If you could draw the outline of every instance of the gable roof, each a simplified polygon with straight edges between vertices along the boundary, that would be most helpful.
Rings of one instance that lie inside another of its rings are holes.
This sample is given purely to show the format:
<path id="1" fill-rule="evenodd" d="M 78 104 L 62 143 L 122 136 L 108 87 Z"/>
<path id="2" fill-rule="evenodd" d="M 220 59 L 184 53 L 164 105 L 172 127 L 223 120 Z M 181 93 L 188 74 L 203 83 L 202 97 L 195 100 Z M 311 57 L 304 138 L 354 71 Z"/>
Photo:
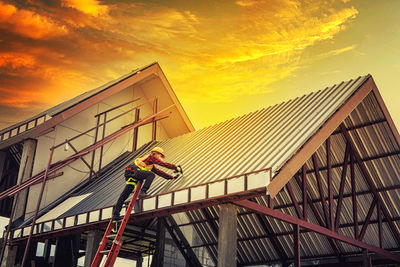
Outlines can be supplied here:
<path id="1" fill-rule="evenodd" d="M 0 150 L 11 145 L 18 143 L 27 138 L 36 138 L 51 128 L 60 123 L 91 106 L 116 93 L 135 83 L 144 83 L 154 77 L 158 77 L 166 92 L 163 96 L 162 101 L 167 101 L 171 104 L 175 104 L 175 109 L 179 115 L 174 115 L 174 119 L 182 121 L 182 127 L 177 127 L 184 133 L 195 130 L 187 115 L 167 80 L 158 63 L 154 63 L 133 71 L 105 84 L 59 104 L 28 119 L 8 127 L 0 131 Z M 146 93 L 151 95 L 151 92 Z"/>
<path id="2" fill-rule="evenodd" d="M 293 177 L 305 163 L 312 201 L 318 199 L 318 192 L 311 155 L 315 153 L 320 170 L 326 169 L 324 141 L 330 136 L 332 151 L 332 177 L 335 195 L 337 194 L 346 143 L 339 126 L 343 124 L 353 141 L 357 150 L 379 191 L 384 197 L 384 204 L 388 209 L 389 220 L 396 217 L 398 213 L 400 197 L 400 182 L 398 178 L 400 171 L 400 142 L 399 135 L 378 92 L 371 76 L 367 75 L 254 112 L 193 132 L 160 142 L 150 143 L 136 152 L 123 155 L 112 163 L 99 179 L 70 197 L 78 199 L 76 204 L 65 209 L 56 217 L 59 219 L 109 207 L 115 204 L 124 184 L 123 175 L 123 167 L 130 163 L 138 156 L 146 155 L 153 146 L 162 146 L 167 154 L 166 161 L 181 164 L 184 169 L 184 177 L 177 181 L 168 181 L 158 177 L 154 181 L 149 191 L 151 195 L 169 192 L 230 176 L 270 167 L 273 172 L 273 179 L 270 184 L 283 184 L 275 195 L 275 209 L 296 217 L 296 211 L 284 186 L 290 182 L 297 199 L 301 199 L 301 189 Z M 281 255 L 275 248 L 255 214 L 250 214 L 240 207 L 239 212 L 239 237 L 238 255 L 240 264 L 272 262 L 280 259 Z M 215 256 L 218 238 L 210 222 L 218 219 L 219 209 L 217 205 L 206 209 L 209 215 L 200 210 L 193 210 L 186 213 L 195 227 L 199 227 L 199 234 Z M 326 237 L 310 232 L 302 234 L 304 238 L 302 242 L 304 257 L 319 257 L 335 255 L 335 251 L 330 245 Z M 285 223 L 268 217 L 268 222 L 282 251 L 287 257 L 291 257 L 292 228 Z M 360 195 L 358 204 L 360 218 L 365 218 L 372 199 L 369 189 L 362 177 L 362 170 L 355 168 L 357 191 Z M 346 200 L 342 209 L 339 232 L 351 237 L 352 203 Z M 385 248 L 399 248 L 389 229 L 384 227 Z M 358 253 L 357 249 L 349 245 L 338 242 L 339 251 L 345 254 Z M 365 233 L 365 242 L 379 247 L 374 231 Z M 290 164 L 291 176 L 285 183 L 287 172 L 283 170 Z M 267 197 L 257 197 L 257 202 L 267 205 Z M 344 193 L 351 196 L 351 189 L 347 184 Z M 309 221 L 316 222 L 316 216 L 310 215 Z M 326 181 L 326 172 L 321 171 L 321 175 Z M 294 158 L 299 167 L 292 164 Z M 376 213 L 370 219 L 376 221 Z"/>

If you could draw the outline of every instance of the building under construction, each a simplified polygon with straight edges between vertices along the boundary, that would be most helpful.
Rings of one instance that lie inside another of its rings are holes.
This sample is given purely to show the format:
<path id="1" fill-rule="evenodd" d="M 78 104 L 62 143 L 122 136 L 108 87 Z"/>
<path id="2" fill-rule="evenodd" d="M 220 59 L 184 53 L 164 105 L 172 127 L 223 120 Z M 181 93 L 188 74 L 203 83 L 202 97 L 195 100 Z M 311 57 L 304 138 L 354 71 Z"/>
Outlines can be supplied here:
<path id="1" fill-rule="evenodd" d="M 0 131 L 0 215 L 10 217 L 10 223 L 4 231 L 1 266 L 90 266 L 111 216 L 112 209 L 124 186 L 124 169 L 138 157 L 146 155 L 156 145 L 167 151 L 165 161 L 180 164 L 185 171 L 180 180 L 167 180 L 156 177 L 146 197 L 138 200 L 124 232 L 119 257 L 131 260 L 138 266 L 301 266 L 313 265 L 326 266 L 386 266 L 400 264 L 400 137 L 371 75 L 363 76 L 196 131 L 158 64 L 154 63 L 50 109 L 27 120 Z"/>

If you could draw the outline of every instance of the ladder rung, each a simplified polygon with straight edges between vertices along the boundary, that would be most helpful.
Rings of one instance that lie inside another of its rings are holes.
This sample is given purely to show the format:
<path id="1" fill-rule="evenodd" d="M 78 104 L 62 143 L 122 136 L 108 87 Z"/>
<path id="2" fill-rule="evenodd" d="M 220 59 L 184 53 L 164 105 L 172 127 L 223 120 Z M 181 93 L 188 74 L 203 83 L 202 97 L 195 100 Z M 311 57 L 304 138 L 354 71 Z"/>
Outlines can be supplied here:
<path id="1" fill-rule="evenodd" d="M 99 252 L 102 254 L 105 254 L 110 252 L 110 250 L 104 250 Z"/>
<path id="2" fill-rule="evenodd" d="M 106 237 L 108 238 L 113 238 L 117 236 L 117 234 L 111 234 Z"/>

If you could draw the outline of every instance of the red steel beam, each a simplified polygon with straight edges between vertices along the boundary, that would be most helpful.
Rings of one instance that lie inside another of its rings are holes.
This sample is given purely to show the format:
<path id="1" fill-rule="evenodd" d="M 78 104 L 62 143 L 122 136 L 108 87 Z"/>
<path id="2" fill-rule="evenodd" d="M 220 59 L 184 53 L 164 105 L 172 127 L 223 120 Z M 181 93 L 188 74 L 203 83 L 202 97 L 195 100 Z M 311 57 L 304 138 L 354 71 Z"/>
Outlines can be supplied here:
<path id="1" fill-rule="evenodd" d="M 340 219 L 343 197 L 344 188 L 345 184 L 346 176 L 347 172 L 348 158 L 350 147 L 347 141 L 346 145 L 344 157 L 344 161 L 341 178 L 339 189 L 338 203 L 337 206 L 335 220 L 335 226 L 334 228 L 336 232 L 338 231 L 338 227 Z"/>
<path id="2" fill-rule="evenodd" d="M 366 218 L 360 233 L 357 237 L 358 240 L 362 241 L 366 232 L 366 230 L 369 224 L 370 224 L 370 220 L 374 209 L 377 203 L 377 198 L 374 198 L 374 199 L 367 214 Z"/>
<path id="3" fill-rule="evenodd" d="M 359 234 L 358 219 L 357 200 L 356 195 L 356 187 L 355 176 L 354 161 L 354 157 L 352 152 L 351 150 L 350 157 L 350 175 L 351 181 L 352 201 L 353 216 L 354 228 L 354 238 L 357 239 L 358 239 Z"/>
<path id="4" fill-rule="evenodd" d="M 381 208 L 381 204 L 378 200 L 377 207 L 377 214 L 378 226 L 379 240 L 380 248 L 384 248 L 383 243 L 383 236 L 382 223 Z"/>
<path id="5" fill-rule="evenodd" d="M 95 115 L 95 117 L 100 117 L 102 115 L 114 110 L 124 106 L 131 103 L 135 102 L 141 99 L 142 98 L 138 98 L 131 100 L 127 102 L 123 103 L 119 105 L 104 111 Z"/>
<path id="6" fill-rule="evenodd" d="M 320 176 L 319 169 L 317 161 L 316 154 L 313 154 L 312 159 L 314 166 L 317 183 L 323 209 L 323 210 L 325 217 L 325 222 L 327 227 L 330 228 L 331 228 L 330 224 L 330 220 L 328 218 L 328 213 L 327 206 L 325 201 L 325 197 L 322 185 L 321 177 Z"/>
<path id="7" fill-rule="evenodd" d="M 301 214 L 300 209 L 298 203 L 298 202 L 294 193 L 291 185 L 290 182 L 286 185 L 286 187 L 288 192 L 296 211 L 296 213 L 299 218 L 303 218 L 302 213 Z"/>
<path id="8" fill-rule="evenodd" d="M 291 224 L 295 224 L 303 228 L 311 230 L 316 233 L 344 242 L 357 247 L 366 249 L 387 258 L 395 261 L 400 263 L 400 256 L 392 253 L 388 251 L 365 243 L 360 241 L 337 233 L 331 230 L 326 228 L 303 220 L 283 213 L 258 204 L 247 200 L 240 200 L 238 201 L 233 201 L 234 204 L 243 208 L 245 208 L 253 211 Z"/>

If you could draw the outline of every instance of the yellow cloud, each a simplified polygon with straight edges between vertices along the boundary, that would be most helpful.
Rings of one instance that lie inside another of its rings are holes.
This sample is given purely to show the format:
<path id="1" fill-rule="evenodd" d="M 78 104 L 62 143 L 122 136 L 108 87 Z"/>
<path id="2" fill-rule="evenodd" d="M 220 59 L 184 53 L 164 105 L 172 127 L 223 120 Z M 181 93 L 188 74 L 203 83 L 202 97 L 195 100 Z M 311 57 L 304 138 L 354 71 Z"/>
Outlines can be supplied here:
<path id="1" fill-rule="evenodd" d="M 0 28 L 16 33 L 16 34 L 35 39 L 49 39 L 55 37 L 64 35 L 68 33 L 68 29 L 63 25 L 61 25 L 52 19 L 29 10 L 18 9 L 13 5 L 4 3 L 0 1 Z"/>
<path id="2" fill-rule="evenodd" d="M 106 5 L 102 5 L 96 0 L 62 0 L 62 4 L 63 6 L 73 8 L 87 14 L 94 16 L 98 16 L 106 14 L 108 12 L 108 8 Z"/>

